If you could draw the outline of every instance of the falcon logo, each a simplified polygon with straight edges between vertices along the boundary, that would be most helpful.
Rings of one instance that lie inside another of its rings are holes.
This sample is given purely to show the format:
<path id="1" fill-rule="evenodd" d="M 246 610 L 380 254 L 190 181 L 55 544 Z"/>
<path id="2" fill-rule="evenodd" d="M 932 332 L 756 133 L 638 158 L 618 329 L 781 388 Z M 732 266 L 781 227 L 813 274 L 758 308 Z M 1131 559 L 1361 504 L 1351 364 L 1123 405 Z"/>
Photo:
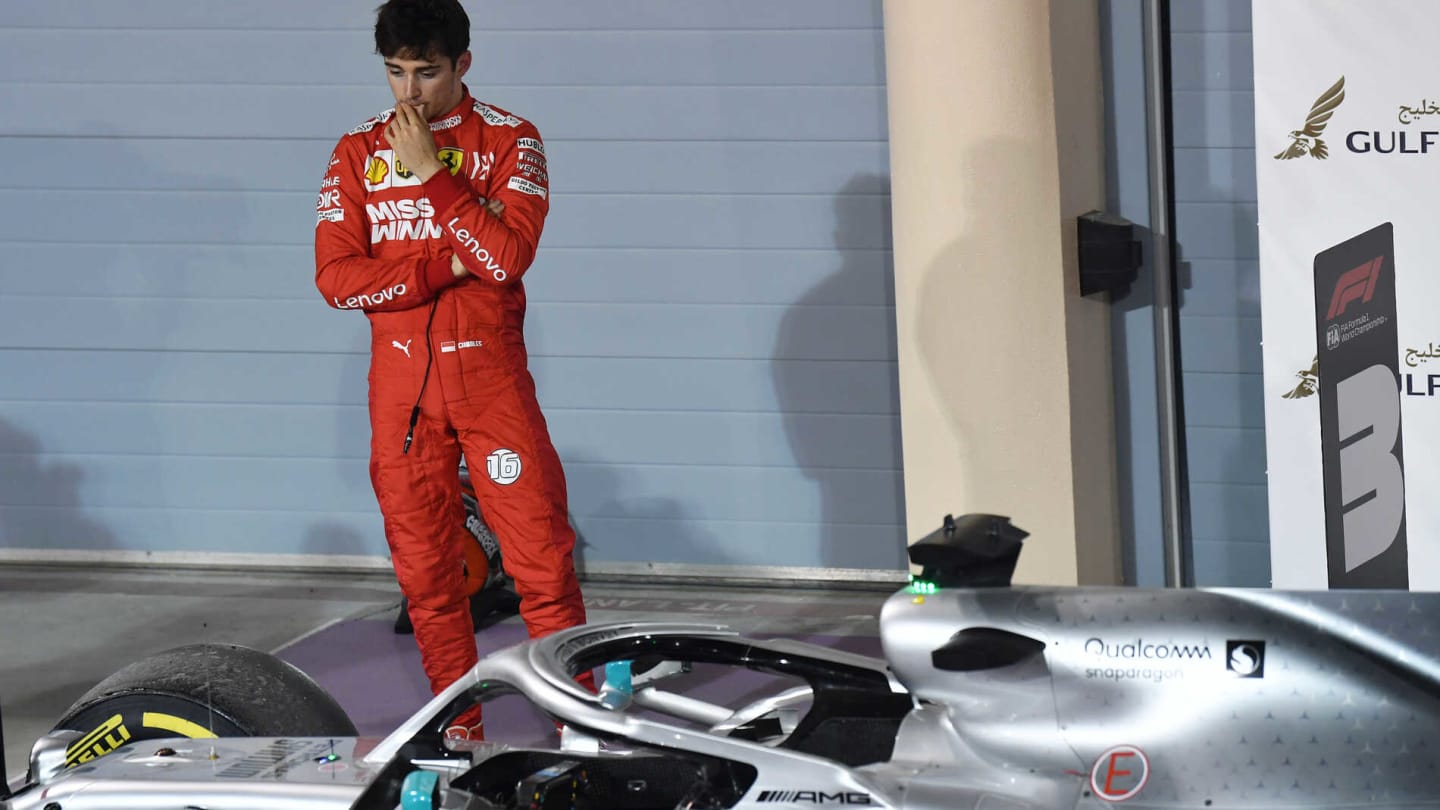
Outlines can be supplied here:
<path id="1" fill-rule="evenodd" d="M 1289 160 L 1309 154 L 1311 157 L 1322 160 L 1328 158 L 1328 148 L 1325 142 L 1320 138 L 1334 112 L 1344 100 L 1344 76 L 1316 99 L 1307 117 L 1303 128 L 1289 133 L 1292 143 L 1284 150 L 1273 157 L 1278 160 Z"/>
<path id="2" fill-rule="evenodd" d="M 1313 361 L 1311 367 L 1307 370 L 1296 372 L 1295 376 L 1300 377 L 1300 382 L 1290 391 L 1282 395 L 1283 398 L 1292 399 L 1309 397 L 1316 393 L 1318 384 L 1318 354 Z"/>

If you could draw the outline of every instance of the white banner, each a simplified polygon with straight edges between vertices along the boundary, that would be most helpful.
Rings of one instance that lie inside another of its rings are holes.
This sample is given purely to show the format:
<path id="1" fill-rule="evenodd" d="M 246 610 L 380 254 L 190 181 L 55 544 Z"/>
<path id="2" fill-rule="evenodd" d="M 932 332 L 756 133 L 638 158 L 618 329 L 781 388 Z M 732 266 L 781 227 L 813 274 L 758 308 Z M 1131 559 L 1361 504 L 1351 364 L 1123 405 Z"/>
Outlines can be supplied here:
<path id="1" fill-rule="evenodd" d="M 1256 0 L 1253 5 L 1256 146 L 1265 408 L 1273 585 L 1282 588 L 1377 587 L 1440 590 L 1440 499 L 1428 498 L 1440 482 L 1440 279 L 1437 275 L 1437 221 L 1440 217 L 1440 48 L 1419 41 L 1440 27 L 1440 4 L 1402 0 Z"/>

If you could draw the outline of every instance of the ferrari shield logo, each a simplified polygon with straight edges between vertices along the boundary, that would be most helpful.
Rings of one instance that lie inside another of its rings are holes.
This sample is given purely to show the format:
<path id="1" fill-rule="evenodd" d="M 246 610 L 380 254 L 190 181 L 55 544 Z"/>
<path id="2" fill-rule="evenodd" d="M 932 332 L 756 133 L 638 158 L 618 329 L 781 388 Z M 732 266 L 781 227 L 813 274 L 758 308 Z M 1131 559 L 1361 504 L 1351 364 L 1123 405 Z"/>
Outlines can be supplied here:
<path id="1" fill-rule="evenodd" d="M 458 175 L 463 163 L 464 154 L 462 150 L 452 147 L 445 147 L 438 150 L 438 158 L 448 169 L 451 175 Z"/>

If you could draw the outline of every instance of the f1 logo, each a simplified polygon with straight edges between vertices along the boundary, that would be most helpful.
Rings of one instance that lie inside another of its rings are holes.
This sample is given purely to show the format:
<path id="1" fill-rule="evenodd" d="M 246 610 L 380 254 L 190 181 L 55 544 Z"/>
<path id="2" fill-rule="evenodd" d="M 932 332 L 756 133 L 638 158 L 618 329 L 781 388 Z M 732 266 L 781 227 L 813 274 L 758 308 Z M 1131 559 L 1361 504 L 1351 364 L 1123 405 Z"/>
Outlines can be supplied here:
<path id="1" fill-rule="evenodd" d="M 1332 320 L 1344 312 L 1347 305 L 1357 299 L 1365 303 L 1371 302 L 1380 276 L 1380 269 L 1385 256 L 1379 256 L 1344 273 L 1337 282 L 1331 297 L 1331 302 L 1326 320 Z"/>

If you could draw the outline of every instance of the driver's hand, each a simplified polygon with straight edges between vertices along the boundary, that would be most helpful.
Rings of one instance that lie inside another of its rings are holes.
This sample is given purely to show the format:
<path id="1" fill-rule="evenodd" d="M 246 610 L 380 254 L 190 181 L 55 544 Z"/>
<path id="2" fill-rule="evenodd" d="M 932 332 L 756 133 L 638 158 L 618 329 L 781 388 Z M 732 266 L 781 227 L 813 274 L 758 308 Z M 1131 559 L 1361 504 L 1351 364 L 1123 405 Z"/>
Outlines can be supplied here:
<path id="1" fill-rule="evenodd" d="M 395 116 L 385 127 L 384 134 L 398 161 L 423 182 L 446 168 L 437 155 L 437 149 L 427 121 L 409 104 L 397 102 L 395 106 Z"/>

